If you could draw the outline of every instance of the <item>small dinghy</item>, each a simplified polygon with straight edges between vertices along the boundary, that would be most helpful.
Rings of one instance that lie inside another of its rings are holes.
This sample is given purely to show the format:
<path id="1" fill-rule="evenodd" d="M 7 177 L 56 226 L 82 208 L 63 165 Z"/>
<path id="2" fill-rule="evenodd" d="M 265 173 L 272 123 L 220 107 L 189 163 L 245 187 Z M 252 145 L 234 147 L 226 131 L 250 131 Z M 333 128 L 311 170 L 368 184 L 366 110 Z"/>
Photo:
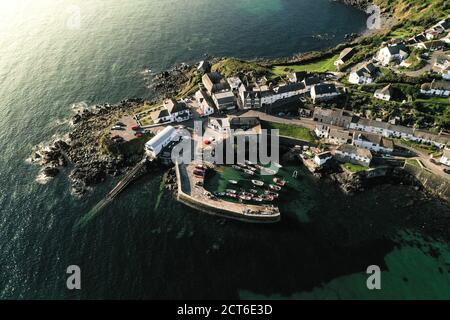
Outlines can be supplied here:
<path id="1" fill-rule="evenodd" d="M 264 186 L 264 182 L 257 180 L 252 180 L 252 182 L 255 186 L 259 186 L 260 187 Z"/>

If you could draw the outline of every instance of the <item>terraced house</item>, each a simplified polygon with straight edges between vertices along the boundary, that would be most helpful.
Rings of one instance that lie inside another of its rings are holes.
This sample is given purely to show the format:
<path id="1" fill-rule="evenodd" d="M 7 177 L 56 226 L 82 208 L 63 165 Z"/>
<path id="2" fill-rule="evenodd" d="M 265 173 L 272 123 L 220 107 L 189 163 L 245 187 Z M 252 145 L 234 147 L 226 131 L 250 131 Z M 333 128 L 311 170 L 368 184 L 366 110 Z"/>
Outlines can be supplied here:
<path id="1" fill-rule="evenodd" d="M 393 141 L 382 136 L 377 134 L 357 132 L 354 132 L 353 137 L 353 144 L 357 147 L 381 153 L 392 153 L 394 150 L 394 145 Z"/>
<path id="2" fill-rule="evenodd" d="M 343 144 L 338 147 L 335 152 L 335 158 L 339 161 L 344 162 L 348 162 L 369 167 L 371 163 L 373 157 L 371 151 L 366 149 L 360 148 L 350 144 Z"/>

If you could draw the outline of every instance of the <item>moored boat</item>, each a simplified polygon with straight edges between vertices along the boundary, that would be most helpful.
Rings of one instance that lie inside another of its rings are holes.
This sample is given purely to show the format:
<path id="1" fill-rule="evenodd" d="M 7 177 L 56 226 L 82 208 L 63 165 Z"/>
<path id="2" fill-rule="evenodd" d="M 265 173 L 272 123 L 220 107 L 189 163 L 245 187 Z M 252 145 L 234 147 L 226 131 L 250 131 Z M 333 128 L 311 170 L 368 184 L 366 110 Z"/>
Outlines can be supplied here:
<path id="1" fill-rule="evenodd" d="M 276 185 L 271 185 L 273 184 L 269 185 L 269 187 L 271 190 L 280 191 L 281 191 L 281 187 Z"/>
<path id="2" fill-rule="evenodd" d="M 265 190 L 265 194 L 268 196 L 271 196 L 275 198 L 278 198 L 279 196 L 279 194 L 275 192 L 267 190 L 266 192 Z"/>
<path id="3" fill-rule="evenodd" d="M 242 195 L 239 195 L 239 198 L 242 200 L 248 201 L 252 200 L 252 197 L 244 194 L 240 194 Z"/>
<path id="4" fill-rule="evenodd" d="M 234 180 L 228 180 L 229 183 L 235 185 L 239 184 L 238 183 L 238 181 Z"/>
<path id="5" fill-rule="evenodd" d="M 269 175 L 274 175 L 278 172 L 274 170 L 269 168 L 265 168 L 261 169 L 261 170 Z"/>
<path id="6" fill-rule="evenodd" d="M 278 178 L 274 178 L 273 181 L 275 184 L 281 187 L 282 187 L 286 185 L 286 181 L 282 180 Z"/>
<path id="7" fill-rule="evenodd" d="M 231 198 L 235 199 L 239 196 L 237 194 L 233 193 L 226 193 L 227 196 Z"/>
<path id="8" fill-rule="evenodd" d="M 255 186 L 259 186 L 260 187 L 264 186 L 264 182 L 262 181 L 256 180 L 252 180 L 252 182 Z"/>
<path id="9" fill-rule="evenodd" d="M 255 174 L 255 172 L 251 170 L 247 169 L 244 169 L 244 172 L 249 175 L 254 176 Z"/>

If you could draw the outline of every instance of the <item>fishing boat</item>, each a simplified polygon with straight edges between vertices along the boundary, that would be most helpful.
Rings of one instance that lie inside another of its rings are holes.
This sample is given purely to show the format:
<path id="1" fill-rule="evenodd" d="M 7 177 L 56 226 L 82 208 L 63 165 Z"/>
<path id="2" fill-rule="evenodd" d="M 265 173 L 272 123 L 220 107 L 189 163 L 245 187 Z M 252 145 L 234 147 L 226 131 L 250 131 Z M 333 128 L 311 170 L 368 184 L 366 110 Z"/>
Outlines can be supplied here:
<path id="1" fill-rule="evenodd" d="M 243 169 L 239 166 L 237 165 L 232 165 L 232 168 L 236 170 L 240 170 L 239 171 Z"/>
<path id="2" fill-rule="evenodd" d="M 282 168 L 283 166 L 281 164 L 277 163 L 273 163 L 274 166 L 278 168 Z"/>
<path id="3" fill-rule="evenodd" d="M 251 201 L 252 199 L 252 197 L 245 194 L 241 194 L 240 196 L 239 194 L 239 198 L 246 201 Z"/>
<path id="4" fill-rule="evenodd" d="M 264 186 L 264 182 L 257 180 L 252 180 L 252 182 L 255 186 L 259 186 L 260 187 Z"/>
<path id="5" fill-rule="evenodd" d="M 217 197 L 223 197 L 227 194 L 224 192 L 213 192 L 213 195 Z"/>
<path id="6" fill-rule="evenodd" d="M 237 194 L 233 193 L 227 193 L 226 195 L 231 198 L 235 199 L 239 196 Z"/>
<path id="7" fill-rule="evenodd" d="M 235 185 L 239 184 L 238 183 L 238 181 L 234 180 L 228 180 L 229 183 Z"/>
<path id="8" fill-rule="evenodd" d="M 253 197 L 252 200 L 256 202 L 262 202 L 265 200 L 261 197 Z"/>
<path id="9" fill-rule="evenodd" d="M 244 172 L 247 174 L 252 176 L 255 175 L 255 172 L 251 170 L 247 169 L 244 169 Z"/>
<path id="10" fill-rule="evenodd" d="M 199 170 L 205 170 L 205 166 L 201 164 L 197 165 L 194 167 Z"/>
<path id="11" fill-rule="evenodd" d="M 267 201 L 271 202 L 275 200 L 275 199 L 274 197 L 269 195 L 266 195 L 262 197 L 263 201 Z"/>
<path id="12" fill-rule="evenodd" d="M 268 174 L 270 175 L 274 175 L 278 172 L 272 169 L 263 167 L 262 171 L 263 171 Z"/>
<path id="13" fill-rule="evenodd" d="M 226 189 L 226 192 L 229 193 L 233 194 L 237 194 L 237 191 L 233 189 Z"/>
<path id="14" fill-rule="evenodd" d="M 280 191 L 281 191 L 282 188 L 280 186 L 274 185 L 270 184 L 272 185 L 269 185 L 269 187 L 271 190 Z"/>
<path id="15" fill-rule="evenodd" d="M 275 198 L 278 198 L 279 196 L 279 194 L 275 192 L 267 190 L 266 192 L 265 190 L 265 194 L 268 196 L 271 196 Z"/>
<path id="16" fill-rule="evenodd" d="M 246 160 L 245 163 L 247 165 L 252 166 L 255 164 L 250 161 Z"/>
<path id="17" fill-rule="evenodd" d="M 250 189 L 249 192 L 253 194 L 257 194 L 259 192 L 255 189 Z"/>
<path id="18" fill-rule="evenodd" d="M 278 178 L 274 178 L 273 181 L 276 185 L 282 187 L 286 185 L 286 181 L 282 180 Z"/>

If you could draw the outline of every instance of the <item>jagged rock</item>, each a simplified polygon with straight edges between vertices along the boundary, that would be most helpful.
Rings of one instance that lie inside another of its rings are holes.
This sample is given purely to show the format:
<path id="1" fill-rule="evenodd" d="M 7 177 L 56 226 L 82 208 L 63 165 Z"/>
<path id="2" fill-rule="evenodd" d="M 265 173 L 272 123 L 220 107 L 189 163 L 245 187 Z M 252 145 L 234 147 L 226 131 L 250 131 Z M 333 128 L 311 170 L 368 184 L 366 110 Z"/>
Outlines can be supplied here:
<path id="1" fill-rule="evenodd" d="M 43 174 L 47 177 L 55 177 L 59 174 L 60 170 L 54 167 L 45 167 L 43 170 Z"/>

